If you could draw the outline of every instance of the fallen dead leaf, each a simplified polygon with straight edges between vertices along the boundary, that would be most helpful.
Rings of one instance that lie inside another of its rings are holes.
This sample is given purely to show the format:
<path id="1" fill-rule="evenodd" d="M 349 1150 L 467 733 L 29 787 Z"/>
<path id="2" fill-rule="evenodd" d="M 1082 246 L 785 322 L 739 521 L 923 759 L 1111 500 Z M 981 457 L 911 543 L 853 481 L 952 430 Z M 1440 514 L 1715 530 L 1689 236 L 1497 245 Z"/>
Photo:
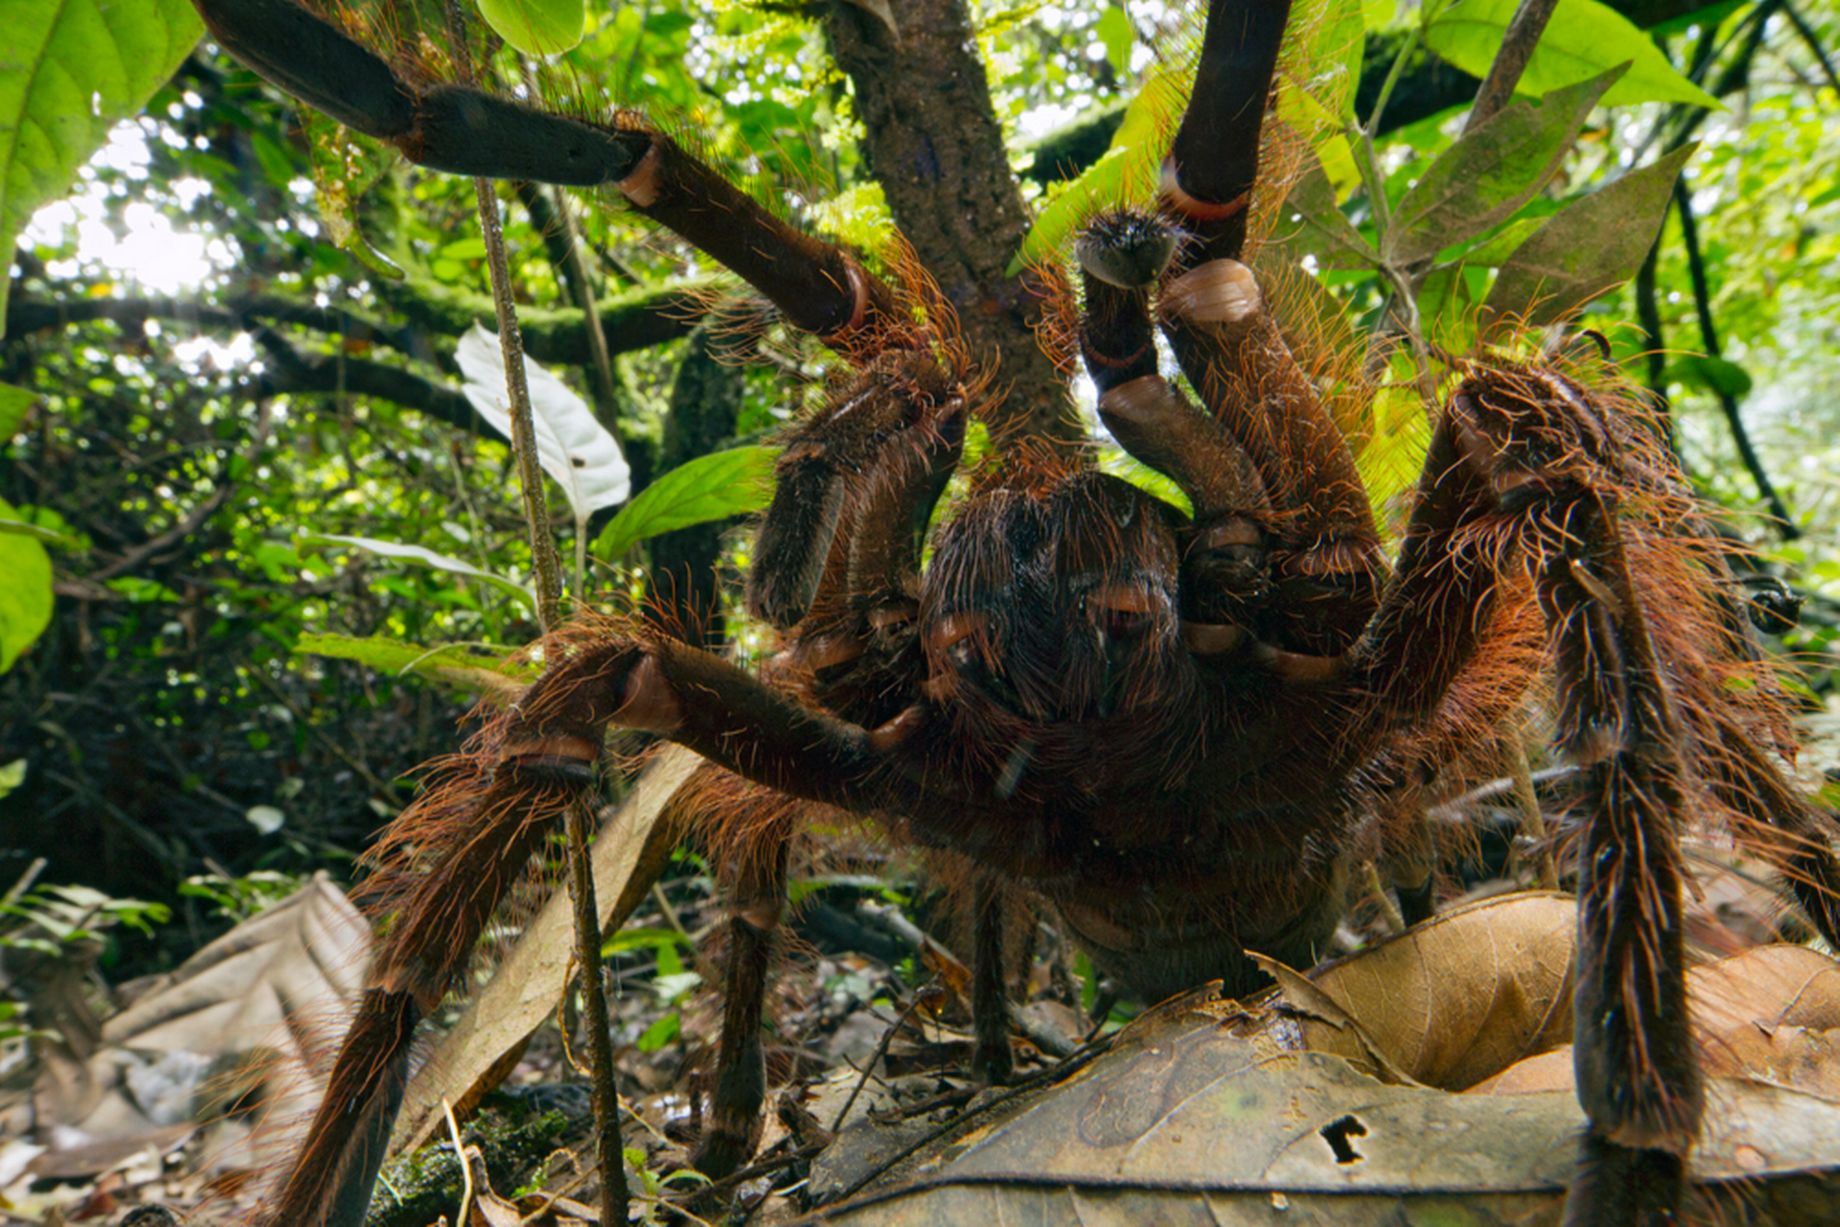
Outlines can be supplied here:
<path id="1" fill-rule="evenodd" d="M 299 891 L 208 944 L 101 1026 L 101 1047 L 82 1065 L 50 1060 L 34 1089 L 34 1113 L 52 1147 L 31 1164 L 34 1175 L 73 1178 L 107 1171 L 145 1152 L 163 1153 L 221 1114 L 224 1095 L 244 1093 L 256 1082 L 270 1102 L 313 1093 L 328 1043 L 339 1034 L 362 977 L 370 937 L 368 924 L 322 873 Z M 247 1161 L 220 1152 L 219 1162 Z"/>
<path id="2" fill-rule="evenodd" d="M 431 1058 L 409 1082 L 389 1153 L 393 1156 L 418 1148 L 444 1123 L 443 1098 L 464 1116 L 516 1060 L 532 1032 L 554 1012 L 572 963 L 573 919 L 567 890 L 556 890 L 487 984 L 471 999 L 454 1027 L 441 1038 Z M 691 751 L 667 745 L 638 777 L 631 792 L 601 828 L 594 842 L 592 858 L 602 932 L 616 926 L 638 905 L 669 858 L 676 834 L 662 821 L 669 803 L 703 760 Z"/>
<path id="3" fill-rule="evenodd" d="M 1305 1013 L 1304 1046 L 1374 1067 L 1395 1081 L 1408 1080 L 1448 1090 L 1461 1090 L 1526 1056 L 1568 1041 L 1577 905 L 1571 896 L 1555 892 L 1528 892 L 1484 900 L 1443 913 L 1401 935 L 1304 976 L 1268 963 L 1279 983 L 1286 1003 Z"/>

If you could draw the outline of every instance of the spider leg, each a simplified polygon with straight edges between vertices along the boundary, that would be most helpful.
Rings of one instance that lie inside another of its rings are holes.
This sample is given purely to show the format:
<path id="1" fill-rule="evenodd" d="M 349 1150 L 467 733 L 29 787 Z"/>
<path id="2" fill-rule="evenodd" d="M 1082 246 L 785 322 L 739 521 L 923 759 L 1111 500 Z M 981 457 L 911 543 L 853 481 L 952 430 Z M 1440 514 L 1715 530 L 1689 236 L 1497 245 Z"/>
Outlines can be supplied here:
<path id="1" fill-rule="evenodd" d="M 767 296 L 793 324 L 835 344 L 856 339 L 863 327 L 896 325 L 892 293 L 842 249 L 801 234 L 658 132 L 622 123 L 606 124 L 546 112 L 472 88 L 419 81 L 398 72 L 389 62 L 292 0 L 194 0 L 205 23 L 226 50 L 278 87 L 352 128 L 396 146 L 407 158 L 433 169 L 475 176 L 618 189 L 635 210 L 666 226 L 722 263 Z"/>
<path id="2" fill-rule="evenodd" d="M 756 546 L 756 561 L 748 577 L 747 601 L 750 612 L 778 627 L 790 627 L 813 614 L 823 633 L 833 633 L 844 608 L 860 600 L 912 600 L 910 576 L 917 569 L 919 532 L 957 462 L 964 436 L 965 405 L 956 387 L 930 354 L 917 350 L 892 350 L 869 366 L 819 413 L 790 434 L 776 466 L 778 483 Z M 819 603 L 821 584 L 828 599 Z"/>
<path id="3" fill-rule="evenodd" d="M 1703 1091 L 1689 1026 L 1681 919 L 1684 870 L 1678 835 L 1691 801 L 1681 750 L 1684 730 L 1650 623 L 1675 616 L 1643 602 L 1626 553 L 1623 504 L 1641 493 L 1631 476 L 1639 449 L 1630 430 L 1580 387 L 1554 371 L 1506 366 L 1473 370 L 1456 393 L 1437 436 L 1442 447 L 1426 477 L 1450 497 L 1476 499 L 1463 513 L 1487 509 L 1475 529 L 1498 542 L 1511 542 L 1532 581 L 1557 676 L 1557 747 L 1582 770 L 1576 855 L 1580 912 L 1574 1031 L 1576 1085 L 1589 1122 L 1579 1172 L 1566 1204 L 1568 1223 L 1676 1222 L 1685 1193 L 1686 1160 L 1703 1112 Z M 1489 569 L 1418 556 L 1401 565 L 1400 587 L 1448 588 L 1440 607 L 1445 624 L 1426 633 L 1417 646 L 1451 653 L 1440 671 L 1434 656 L 1423 673 L 1443 673 L 1475 634 L 1474 585 L 1500 581 L 1503 556 Z M 1440 678 L 1396 683 L 1415 705 L 1434 696 L 1412 690 Z M 1392 666 L 1412 669 L 1417 660 L 1396 657 Z"/>
<path id="4" fill-rule="evenodd" d="M 1007 895 L 998 881 L 987 875 L 980 875 L 974 889 L 972 1013 L 975 1047 L 972 1064 L 974 1074 L 992 1085 L 1007 1082 L 1013 1071 L 1013 1056 L 1010 1039 L 1011 1023 L 1004 963 L 1005 904 Z"/>
<path id="5" fill-rule="evenodd" d="M 1236 648 L 1270 594 L 1268 552 L 1272 515 L 1264 484 L 1245 451 L 1221 422 L 1197 408 L 1158 372 L 1147 288 L 1163 263 L 1120 269 L 1117 254 L 1160 228 L 1155 218 L 1113 213 L 1096 218 L 1083 235 L 1078 249 L 1084 269 L 1081 344 L 1086 366 L 1099 391 L 1098 412 L 1107 429 L 1128 453 L 1173 479 L 1191 501 L 1195 525 L 1183 552 L 1182 613 L 1193 648 L 1206 653 Z"/>
<path id="6" fill-rule="evenodd" d="M 760 1136 L 767 1075 L 761 1040 L 765 998 L 769 985 L 776 933 L 786 904 L 788 852 L 791 840 L 790 813 L 769 794 L 752 799 L 777 809 L 776 820 L 749 832 L 744 845 L 734 849 L 724 874 L 731 916 L 726 923 L 727 950 L 722 989 L 723 1019 L 708 1118 L 693 1157 L 693 1167 L 716 1179 L 738 1169 L 752 1154 Z"/>
<path id="7" fill-rule="evenodd" d="M 1160 210 L 1185 241 L 1178 243 L 1157 299 L 1161 322 L 1179 363 L 1205 405 L 1251 459 L 1275 514 L 1273 606 L 1290 624 L 1280 644 L 1299 651 L 1336 652 L 1346 648 L 1374 611 L 1386 571 L 1366 494 L 1344 437 L 1282 334 L 1244 257 L 1248 213 L 1258 176 L 1261 131 L 1290 5 L 1287 0 L 1211 0 L 1193 94 L 1165 165 Z"/>

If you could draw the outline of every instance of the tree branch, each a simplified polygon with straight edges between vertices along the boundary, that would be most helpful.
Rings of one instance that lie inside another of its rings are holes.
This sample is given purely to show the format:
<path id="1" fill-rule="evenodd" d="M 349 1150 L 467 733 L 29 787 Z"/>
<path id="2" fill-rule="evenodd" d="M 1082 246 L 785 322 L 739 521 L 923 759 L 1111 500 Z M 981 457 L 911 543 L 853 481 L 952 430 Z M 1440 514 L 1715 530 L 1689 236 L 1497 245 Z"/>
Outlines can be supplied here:
<path id="1" fill-rule="evenodd" d="M 967 351 L 973 360 L 996 371 L 1006 387 L 1000 426 L 1024 430 L 1045 440 L 1071 440 L 1080 430 L 1064 382 L 1037 340 L 1043 302 L 1030 276 L 1010 277 L 1006 269 L 1031 225 L 993 107 L 966 0 L 906 0 L 892 21 L 864 7 L 842 4 L 831 6 L 824 24 L 835 60 L 852 80 L 855 108 L 865 127 L 862 154 L 883 191 L 902 235 L 956 312 Z"/>
<path id="2" fill-rule="evenodd" d="M 102 320 L 137 328 L 150 319 L 175 321 L 201 329 L 247 330 L 254 322 L 293 324 L 381 345 L 420 360 L 451 366 L 451 346 L 433 346 L 425 332 L 457 338 L 476 320 L 492 316 L 491 302 L 483 296 L 461 294 L 425 284 L 409 288 L 393 284 L 382 293 L 409 324 L 394 327 L 342 308 L 323 308 L 273 295 L 234 297 L 215 303 L 183 298 L 31 299 L 16 294 L 7 302 L 6 339 Z M 624 295 L 602 303 L 599 314 L 611 354 L 639 351 L 687 335 L 729 283 L 718 279 L 697 279 Z M 583 311 L 525 309 L 527 353 L 537 361 L 553 365 L 586 365 L 593 361 Z"/>

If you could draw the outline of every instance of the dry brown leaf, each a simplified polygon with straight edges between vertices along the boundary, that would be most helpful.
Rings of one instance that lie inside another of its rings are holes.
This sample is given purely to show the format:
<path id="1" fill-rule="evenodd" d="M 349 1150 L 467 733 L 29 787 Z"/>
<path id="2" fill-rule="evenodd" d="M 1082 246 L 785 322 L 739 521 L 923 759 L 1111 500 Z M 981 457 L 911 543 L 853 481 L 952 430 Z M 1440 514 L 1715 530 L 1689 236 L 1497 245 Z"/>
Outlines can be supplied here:
<path id="1" fill-rule="evenodd" d="M 1688 988 L 1695 1039 L 1703 1069 L 1710 1075 L 1758 1082 L 1840 1102 L 1840 963 L 1807 947 L 1780 945 L 1761 946 L 1689 971 Z M 1572 1089 L 1572 1049 L 1569 1044 L 1522 1061 L 1471 1087 L 1471 1093 L 1499 1095 Z"/>
<path id="2" fill-rule="evenodd" d="M 1765 1027 L 1796 1026 L 1822 1030 L 1840 1027 L 1840 963 L 1805 946 L 1778 944 L 1758 947 L 1690 971 L 1688 976 L 1695 1026 L 1716 1033 L 1725 1033 L 1745 1023 Z"/>
<path id="3" fill-rule="evenodd" d="M 100 1171 L 148 1148 L 170 1147 L 220 1108 L 211 1091 L 245 1090 L 248 1082 L 229 1077 L 241 1067 L 251 1067 L 271 1102 L 310 1093 L 321 1074 L 326 1045 L 340 1034 L 363 974 L 370 938 L 369 925 L 322 873 L 293 895 L 214 940 L 102 1026 L 102 1045 L 74 1078 L 69 1071 L 48 1070 L 34 1091 L 40 1121 L 58 1126 L 56 1148 L 35 1160 L 36 1173 L 69 1177 Z"/>
<path id="4" fill-rule="evenodd" d="M 1317 1017 L 1305 1023 L 1305 1046 L 1358 1062 L 1371 1053 L 1383 1074 L 1449 1090 L 1465 1088 L 1525 1057 L 1568 1041 L 1577 902 L 1558 892 L 1529 892 L 1485 900 L 1438 915 L 1406 933 L 1311 974 L 1305 986 L 1294 977 L 1279 977 L 1287 1003 Z"/>
<path id="5" fill-rule="evenodd" d="M 468 1004 L 455 1026 L 441 1039 L 433 1055 L 408 1085 L 390 1151 L 392 1156 L 417 1148 L 444 1124 L 443 1098 L 464 1115 L 516 1060 L 529 1036 L 555 1009 L 571 966 L 573 919 L 567 890 L 554 892 L 486 986 Z M 592 857 L 602 932 L 621 923 L 640 902 L 667 861 L 676 840 L 661 821 L 669 803 L 703 759 L 682 747 L 666 746 L 637 778 L 634 787 L 596 837 Z"/>
<path id="6" fill-rule="evenodd" d="M 1555 1222 L 1574 1167 L 1582 1114 L 1568 1089 L 1512 1095 L 1464 1095 L 1376 1081 L 1335 1056 L 1295 1050 L 1295 1015 L 1188 998 L 1149 1012 L 1120 1035 L 1110 1049 L 1048 1089 L 1004 1097 L 885 1170 L 870 1119 L 851 1127 L 814 1166 L 810 1188 L 822 1197 L 855 1196 L 818 1212 L 815 1221 L 878 1227 L 967 1222 L 1074 1222 L 1097 1225 L 1322 1223 L 1340 1227 L 1445 1221 L 1470 1225 Z M 1696 1213 L 1710 1221 L 1796 1227 L 1840 1221 L 1840 1104 L 1759 1081 L 1711 1078 L 1707 1126 L 1694 1155 Z M 1491 1000 L 1509 1001 L 1525 982 L 1504 967 L 1504 985 L 1480 986 Z"/>

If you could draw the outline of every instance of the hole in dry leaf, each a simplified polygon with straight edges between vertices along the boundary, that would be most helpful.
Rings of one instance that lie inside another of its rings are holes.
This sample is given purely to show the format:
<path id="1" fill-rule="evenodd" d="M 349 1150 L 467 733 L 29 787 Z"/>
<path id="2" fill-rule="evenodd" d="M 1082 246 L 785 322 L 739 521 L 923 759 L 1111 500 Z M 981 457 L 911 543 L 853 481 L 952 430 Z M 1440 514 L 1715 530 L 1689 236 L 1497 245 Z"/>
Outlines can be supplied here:
<path id="1" fill-rule="evenodd" d="M 1352 1115 L 1346 1115 L 1326 1125 L 1319 1131 L 1330 1147 L 1338 1164 L 1352 1164 L 1362 1161 L 1364 1157 L 1352 1145 L 1350 1138 L 1367 1136 L 1368 1131 L 1365 1125 Z"/>

